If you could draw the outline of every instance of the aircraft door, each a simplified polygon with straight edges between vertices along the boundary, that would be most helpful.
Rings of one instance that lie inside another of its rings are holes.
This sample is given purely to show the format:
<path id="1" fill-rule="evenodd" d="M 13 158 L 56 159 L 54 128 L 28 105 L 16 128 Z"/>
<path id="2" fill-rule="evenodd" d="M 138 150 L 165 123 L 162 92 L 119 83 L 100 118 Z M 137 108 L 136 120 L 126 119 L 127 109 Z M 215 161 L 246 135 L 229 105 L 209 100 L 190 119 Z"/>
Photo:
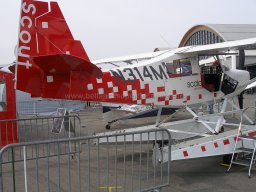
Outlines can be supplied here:
<path id="1" fill-rule="evenodd" d="M 220 90 L 221 81 L 223 72 L 219 62 L 220 61 L 216 60 L 214 61 L 208 65 L 203 65 L 201 68 L 201 77 L 202 87 L 203 87 L 209 91 L 212 92 L 216 92 Z"/>
<path id="2" fill-rule="evenodd" d="M 196 72 L 196 69 L 192 66 L 195 62 L 194 58 L 192 57 L 180 58 L 179 57 L 171 60 L 165 63 L 168 76 L 168 78 L 165 83 L 167 99 L 169 104 L 173 103 L 175 105 L 182 105 L 189 100 L 190 96 L 186 97 L 191 94 L 187 93 L 189 92 L 187 88 L 189 82 L 193 82 L 195 87 L 201 86 L 200 81 L 197 76 L 195 72 Z"/>

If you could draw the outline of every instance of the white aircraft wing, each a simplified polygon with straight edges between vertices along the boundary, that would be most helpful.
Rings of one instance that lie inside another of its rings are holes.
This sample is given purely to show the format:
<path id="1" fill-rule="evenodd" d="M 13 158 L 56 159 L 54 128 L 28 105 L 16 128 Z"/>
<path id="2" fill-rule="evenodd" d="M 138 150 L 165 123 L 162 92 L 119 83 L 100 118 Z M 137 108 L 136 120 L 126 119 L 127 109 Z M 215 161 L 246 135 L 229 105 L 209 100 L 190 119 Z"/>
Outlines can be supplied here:
<path id="1" fill-rule="evenodd" d="M 256 38 L 248 38 L 250 39 L 245 39 L 241 40 L 231 41 L 220 43 L 206 45 L 192 46 L 191 46 L 186 49 L 181 50 L 175 53 L 177 53 L 177 54 L 196 53 L 204 55 L 205 54 L 221 54 L 225 52 L 227 52 L 231 50 L 241 50 L 246 49 L 244 50 L 256 49 Z"/>
<path id="2" fill-rule="evenodd" d="M 166 51 L 160 51 L 148 53 L 139 54 L 126 56 L 117 57 L 102 59 L 98 60 L 94 60 L 92 63 L 96 64 L 107 63 L 124 62 L 130 63 L 132 61 L 137 60 L 150 59 L 158 56 L 168 51 L 169 50 L 164 50 Z"/>
<path id="3" fill-rule="evenodd" d="M 0 66 L 0 71 L 6 72 L 7 73 L 11 73 L 9 66 L 10 67 L 14 65 L 14 63 L 10 64 L 8 64 Z"/>
<path id="4" fill-rule="evenodd" d="M 256 79 L 255 82 L 252 83 L 247 86 L 246 89 L 250 89 L 251 88 L 256 87 Z"/>

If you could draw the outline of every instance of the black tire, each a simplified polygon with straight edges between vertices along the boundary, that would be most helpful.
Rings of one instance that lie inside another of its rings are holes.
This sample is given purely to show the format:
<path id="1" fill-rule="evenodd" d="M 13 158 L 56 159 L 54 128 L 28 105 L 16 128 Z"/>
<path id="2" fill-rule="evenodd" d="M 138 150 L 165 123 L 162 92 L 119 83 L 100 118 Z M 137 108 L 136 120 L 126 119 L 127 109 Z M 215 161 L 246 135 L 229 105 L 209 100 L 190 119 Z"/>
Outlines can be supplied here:
<path id="1" fill-rule="evenodd" d="M 108 124 L 108 126 L 107 124 L 105 128 L 108 130 L 112 127 Z"/>

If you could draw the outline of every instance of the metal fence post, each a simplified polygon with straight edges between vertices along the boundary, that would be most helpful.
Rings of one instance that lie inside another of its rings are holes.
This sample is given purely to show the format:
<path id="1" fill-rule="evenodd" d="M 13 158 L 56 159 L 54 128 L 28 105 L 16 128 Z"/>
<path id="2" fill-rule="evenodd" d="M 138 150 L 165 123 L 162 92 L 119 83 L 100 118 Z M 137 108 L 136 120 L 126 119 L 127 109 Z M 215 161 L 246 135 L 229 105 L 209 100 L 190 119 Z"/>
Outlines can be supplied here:
<path id="1" fill-rule="evenodd" d="M 2 161 L 2 149 L 0 152 L 0 192 L 3 192 L 3 180 L 2 167 L 3 166 Z"/>
<path id="2" fill-rule="evenodd" d="M 256 125 L 256 109 L 254 112 L 254 122 Z M 256 107 L 256 100 L 255 102 L 255 109 Z"/>
<path id="3" fill-rule="evenodd" d="M 27 175 L 27 166 L 26 151 L 26 146 L 23 146 L 23 151 L 24 165 L 24 174 L 25 188 L 25 192 L 28 192 L 28 188 Z"/>
<path id="4" fill-rule="evenodd" d="M 11 149 L 12 155 L 12 169 L 13 183 L 13 191 L 16 192 L 16 188 L 15 173 L 15 162 L 14 149 L 12 145 Z"/>

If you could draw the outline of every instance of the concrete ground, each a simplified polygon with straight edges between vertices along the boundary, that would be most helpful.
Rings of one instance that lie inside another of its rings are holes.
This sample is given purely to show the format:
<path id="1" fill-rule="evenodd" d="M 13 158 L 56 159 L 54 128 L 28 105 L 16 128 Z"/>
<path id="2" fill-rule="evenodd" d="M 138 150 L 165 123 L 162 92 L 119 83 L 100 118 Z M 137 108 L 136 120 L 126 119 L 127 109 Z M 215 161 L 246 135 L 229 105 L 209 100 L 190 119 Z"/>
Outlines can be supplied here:
<path id="1" fill-rule="evenodd" d="M 256 191 L 256 168 L 252 169 L 252 177 L 248 178 L 248 167 L 237 166 L 233 166 L 230 173 L 225 173 L 227 167 L 220 165 L 222 161 L 222 156 L 217 156 L 215 157 L 210 157 L 206 158 L 185 160 L 175 161 L 171 162 L 171 167 L 170 186 L 165 188 L 161 191 L 171 191 L 190 192 L 194 191 L 199 192 L 224 192 Z M 91 135 L 89 134 L 105 131 L 105 126 L 102 120 L 102 117 L 100 112 L 100 108 L 94 108 L 92 107 L 79 114 L 81 118 L 83 125 L 87 125 L 83 129 L 82 133 L 86 135 Z M 244 95 L 245 101 L 245 107 L 251 106 L 255 106 L 256 99 L 256 95 Z M 127 128 L 132 127 L 128 125 L 118 124 L 113 126 L 112 130 Z M 236 116 L 235 119 L 239 120 L 240 116 Z M 254 116 L 254 112 L 249 115 Z"/>
<path id="2" fill-rule="evenodd" d="M 190 192 L 194 191 L 199 192 L 222 192 L 255 191 L 256 187 L 256 168 L 252 168 L 252 177 L 248 179 L 248 168 L 239 166 L 235 166 L 232 168 L 230 173 L 225 173 L 227 167 L 220 165 L 222 159 L 221 155 L 216 157 L 212 157 L 197 159 L 175 161 L 171 162 L 170 177 L 170 185 L 162 189 L 163 192 L 172 191 Z M 35 173 L 35 164 L 38 163 L 45 167 L 45 165 L 49 166 L 50 173 L 47 169 L 43 170 L 40 169 L 39 177 L 40 183 L 40 191 L 55 191 L 53 186 L 58 186 L 59 181 L 50 177 L 52 177 L 58 174 L 57 158 L 49 160 L 42 159 L 38 162 L 32 162 L 27 165 L 28 167 L 31 186 L 27 186 L 31 189 L 35 189 L 38 184 Z M 91 175 L 96 174 L 99 166 L 101 166 L 102 176 L 104 176 L 106 168 L 117 165 L 117 173 L 110 172 L 111 175 L 121 179 L 123 171 L 123 161 L 122 150 L 118 150 L 118 157 L 117 162 L 112 156 L 114 157 L 116 152 L 106 150 L 108 146 L 103 146 L 100 151 L 101 155 L 102 155 L 98 162 L 97 153 L 97 147 L 91 146 L 91 159 L 93 159 L 91 162 L 90 168 L 92 172 Z M 86 109 L 78 114 L 81 120 L 82 127 L 81 132 L 82 136 L 90 135 L 106 131 L 101 112 L 101 107 L 92 107 Z M 74 183 L 78 183 L 75 175 L 77 172 L 77 161 L 71 160 L 65 156 L 61 158 L 61 183 L 66 183 L 64 188 L 61 188 L 61 191 L 68 191 L 69 183 L 65 180 L 69 173 L 67 164 L 70 164 L 71 170 L 72 180 L 75 179 Z M 143 169 L 142 174 L 146 172 L 145 168 L 139 166 L 140 152 L 136 153 L 132 157 L 127 154 L 127 160 L 126 167 L 131 167 L 135 178 L 141 179 L 141 175 L 138 171 Z M 19 166 L 17 162 L 16 169 L 16 176 L 20 178 L 17 183 L 17 187 L 24 188 L 24 184 L 23 179 L 24 177 L 22 161 Z M 5 177 L 4 186 L 12 186 L 12 172 L 8 171 L 12 164 L 8 164 L 5 170 L 3 170 L 3 174 L 8 176 Z M 86 184 L 88 181 L 88 176 L 87 171 L 89 166 L 87 164 L 81 165 L 82 177 L 82 184 Z M 256 96 L 254 95 L 245 95 L 245 106 L 255 106 Z M 110 191 L 106 189 L 99 190 L 99 186 L 97 184 L 97 175 L 91 177 L 94 189 L 90 191 Z M 88 151 L 88 145 L 85 144 L 81 154 L 81 162 L 86 162 L 88 157 L 86 152 Z M 118 123 L 110 130 L 116 130 L 128 128 L 134 126 L 125 124 Z M 109 152 L 112 157 L 108 159 L 110 163 L 107 167 L 105 157 Z M 47 178 L 50 178 L 51 190 L 47 190 Z M 163 169 L 163 177 L 167 177 L 167 171 Z M 79 191 L 73 184 L 71 191 Z M 114 190 L 113 188 L 112 192 L 124 191 L 123 189 Z M 134 163 L 130 164 L 129 160 L 134 159 Z M 147 154 L 142 154 L 144 161 Z M 238 121 L 239 117 L 237 115 L 234 119 Z M 183 114 L 183 117 L 188 117 L 187 114 Z M 110 148 L 115 150 L 114 145 L 110 147 Z M 254 116 L 254 112 L 249 115 Z M 139 148 L 135 148 L 135 151 L 139 150 Z M 127 173 L 132 170 L 127 169 Z M 156 174 L 151 172 L 151 176 Z M 13 191 L 8 189 L 4 191 Z M 153 151 L 149 151 L 150 155 Z M 127 181 L 129 183 L 129 177 Z M 125 191 L 131 191 L 129 189 Z"/>
<path id="3" fill-rule="evenodd" d="M 252 171 L 253 177 L 249 179 L 247 175 L 248 173 L 248 168 L 237 166 L 233 167 L 230 173 L 224 173 L 228 168 L 220 165 L 222 157 L 209 157 L 207 158 L 196 159 L 190 160 L 177 161 L 171 163 L 171 177 L 170 186 L 164 189 L 163 191 L 182 191 L 186 192 L 190 191 L 205 192 L 217 192 L 254 191 L 256 187 L 256 171 Z"/>

